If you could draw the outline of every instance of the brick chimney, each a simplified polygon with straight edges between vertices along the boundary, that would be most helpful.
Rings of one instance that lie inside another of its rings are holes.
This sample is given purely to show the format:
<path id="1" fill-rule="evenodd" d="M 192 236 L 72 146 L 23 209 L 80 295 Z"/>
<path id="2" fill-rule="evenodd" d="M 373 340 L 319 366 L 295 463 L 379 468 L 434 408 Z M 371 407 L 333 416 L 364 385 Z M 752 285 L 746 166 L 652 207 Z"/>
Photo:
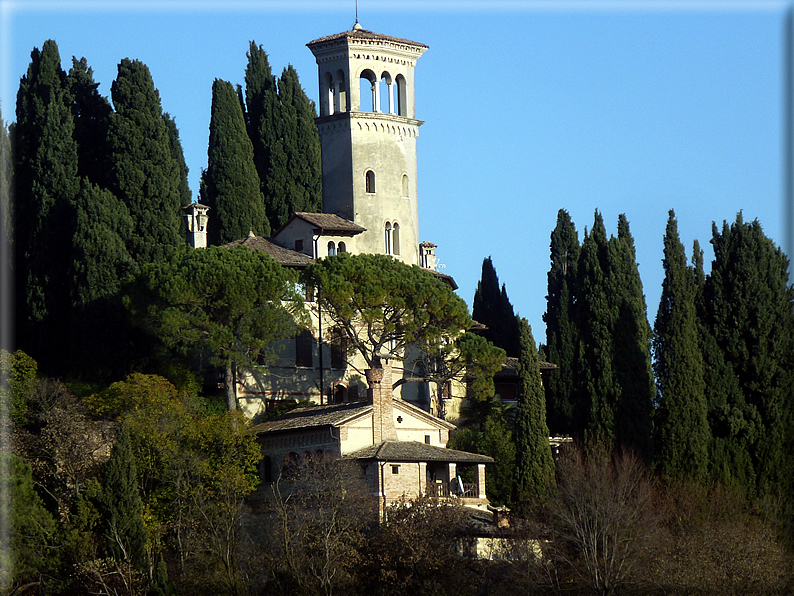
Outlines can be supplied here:
<path id="1" fill-rule="evenodd" d="M 366 378 L 369 386 L 367 392 L 368 401 L 373 405 L 373 444 L 377 445 L 386 440 L 397 440 L 396 430 L 394 424 L 392 398 L 392 370 L 390 364 L 383 364 L 381 368 L 373 368 L 365 371 Z"/>

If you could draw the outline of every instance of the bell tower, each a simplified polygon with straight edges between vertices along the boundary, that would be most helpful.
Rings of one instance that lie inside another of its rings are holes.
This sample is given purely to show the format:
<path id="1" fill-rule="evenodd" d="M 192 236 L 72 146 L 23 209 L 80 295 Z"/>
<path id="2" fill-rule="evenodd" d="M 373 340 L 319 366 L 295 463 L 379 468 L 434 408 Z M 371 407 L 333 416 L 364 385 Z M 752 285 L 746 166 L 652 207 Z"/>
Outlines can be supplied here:
<path id="1" fill-rule="evenodd" d="M 426 45 L 365 30 L 357 23 L 351 30 L 314 40 L 307 45 L 314 55 L 318 66 L 320 97 L 320 114 L 317 120 L 322 152 L 323 212 L 339 215 L 367 229 L 356 240 L 355 252 L 391 254 L 408 264 L 419 264 L 416 139 L 422 121 L 415 119 L 414 88 L 414 68 L 418 59 L 427 49 Z"/>

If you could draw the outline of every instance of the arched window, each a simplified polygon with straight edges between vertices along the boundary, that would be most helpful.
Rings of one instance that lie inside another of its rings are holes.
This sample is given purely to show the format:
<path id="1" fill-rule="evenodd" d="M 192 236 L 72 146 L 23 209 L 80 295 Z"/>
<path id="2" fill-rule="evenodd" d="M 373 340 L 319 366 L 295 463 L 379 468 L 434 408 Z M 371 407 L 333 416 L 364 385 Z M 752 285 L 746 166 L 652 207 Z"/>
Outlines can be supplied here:
<path id="1" fill-rule="evenodd" d="M 400 228 L 399 224 L 395 222 L 392 227 L 392 247 L 394 255 L 400 255 Z"/>
<path id="2" fill-rule="evenodd" d="M 311 367 L 313 364 L 313 337 L 312 332 L 306 329 L 302 329 L 296 336 L 295 340 L 296 354 L 295 352 L 296 367 Z"/>
<path id="3" fill-rule="evenodd" d="M 359 79 L 359 110 L 363 112 L 374 112 L 379 111 L 379 90 L 375 73 L 371 70 L 367 69 L 362 72 Z"/>
<path id="4" fill-rule="evenodd" d="M 344 73 L 341 69 L 337 71 L 335 79 L 335 112 L 348 112 L 348 107 L 347 102 L 348 98 L 347 87 Z"/>
<path id="5" fill-rule="evenodd" d="M 401 196 L 407 199 L 410 195 L 409 194 L 409 180 L 407 175 L 403 173 L 402 180 Z"/>
<path id="6" fill-rule="evenodd" d="M 323 84 L 322 95 L 320 96 L 326 98 L 321 104 L 321 115 L 323 116 L 335 114 L 335 85 L 331 73 L 326 73 L 323 78 Z"/>
<path id="7" fill-rule="evenodd" d="M 330 352 L 331 360 L 331 368 L 334 369 L 340 370 L 345 368 L 347 362 L 346 358 L 347 354 L 347 339 L 342 330 L 338 328 L 334 328 L 331 332 Z"/>
<path id="8" fill-rule="evenodd" d="M 367 170 L 365 174 L 365 189 L 366 193 L 370 194 L 374 194 L 376 192 L 375 177 L 375 173 L 371 170 Z"/>
<path id="9" fill-rule="evenodd" d="M 386 222 L 385 227 L 385 254 L 389 255 L 393 254 L 392 249 L 392 226 L 390 222 Z"/>
<path id="10" fill-rule="evenodd" d="M 328 256 L 334 256 L 336 253 L 336 247 L 334 242 L 333 241 L 329 241 L 327 246 L 328 252 Z"/>
<path id="11" fill-rule="evenodd" d="M 337 249 L 337 251 L 339 254 L 347 252 L 346 251 L 346 246 L 344 242 L 339 242 Z"/>
<path id="12" fill-rule="evenodd" d="M 404 76 L 400 74 L 396 76 L 397 94 L 397 113 L 401 116 L 408 116 L 407 93 L 407 85 Z"/>
<path id="13" fill-rule="evenodd" d="M 393 97 L 393 81 L 391 75 L 385 71 L 381 74 L 379 87 L 380 111 L 384 113 L 395 114 L 395 107 Z"/>

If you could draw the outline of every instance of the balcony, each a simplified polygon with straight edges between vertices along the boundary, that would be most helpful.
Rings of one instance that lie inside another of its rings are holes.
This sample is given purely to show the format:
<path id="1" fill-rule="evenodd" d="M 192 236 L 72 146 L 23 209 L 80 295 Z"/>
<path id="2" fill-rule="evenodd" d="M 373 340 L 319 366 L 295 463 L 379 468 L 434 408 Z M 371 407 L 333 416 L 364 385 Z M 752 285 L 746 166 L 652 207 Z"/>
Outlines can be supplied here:
<path id="1" fill-rule="evenodd" d="M 461 494 L 461 490 L 456 480 L 449 483 L 443 482 L 432 483 L 427 485 L 427 496 L 438 498 L 447 497 L 474 498 L 478 498 L 478 488 L 476 483 L 462 483 L 463 490 Z"/>

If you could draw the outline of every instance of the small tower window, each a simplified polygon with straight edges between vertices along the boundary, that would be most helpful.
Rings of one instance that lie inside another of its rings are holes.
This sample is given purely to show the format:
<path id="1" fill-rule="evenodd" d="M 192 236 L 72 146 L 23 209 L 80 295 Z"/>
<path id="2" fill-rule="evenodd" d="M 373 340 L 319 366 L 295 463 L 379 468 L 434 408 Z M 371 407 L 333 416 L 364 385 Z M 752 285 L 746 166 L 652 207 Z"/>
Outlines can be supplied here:
<path id="1" fill-rule="evenodd" d="M 337 251 L 339 254 L 347 252 L 346 251 L 346 246 L 344 242 L 339 242 L 337 249 Z"/>
<path id="2" fill-rule="evenodd" d="M 385 254 L 389 255 L 393 254 L 392 249 L 393 249 L 392 242 L 392 235 L 393 231 L 392 226 L 390 222 L 386 222 L 385 227 Z"/>
<path id="3" fill-rule="evenodd" d="M 407 175 L 403 173 L 402 180 L 401 196 L 407 199 L 410 195 L 409 194 L 409 180 Z"/>
<path id="4" fill-rule="evenodd" d="M 363 112 L 376 112 L 380 111 L 379 106 L 379 89 L 377 77 L 372 70 L 367 69 L 361 73 L 359 81 L 359 110 Z"/>
<path id="5" fill-rule="evenodd" d="M 365 174 L 365 189 L 366 193 L 370 194 L 374 194 L 376 192 L 375 177 L 375 173 L 371 170 L 367 170 Z"/>
<path id="6" fill-rule="evenodd" d="M 328 252 L 328 256 L 334 256 L 336 253 L 336 246 L 334 242 L 333 241 L 329 241 L 327 246 Z"/>
<path id="7" fill-rule="evenodd" d="M 401 116 L 408 116 L 407 109 L 407 95 L 406 80 L 402 74 L 396 76 L 397 94 L 397 113 Z"/>
<path id="8" fill-rule="evenodd" d="M 395 222 L 392 227 L 392 254 L 396 255 L 400 255 L 400 228 L 399 224 Z"/>

